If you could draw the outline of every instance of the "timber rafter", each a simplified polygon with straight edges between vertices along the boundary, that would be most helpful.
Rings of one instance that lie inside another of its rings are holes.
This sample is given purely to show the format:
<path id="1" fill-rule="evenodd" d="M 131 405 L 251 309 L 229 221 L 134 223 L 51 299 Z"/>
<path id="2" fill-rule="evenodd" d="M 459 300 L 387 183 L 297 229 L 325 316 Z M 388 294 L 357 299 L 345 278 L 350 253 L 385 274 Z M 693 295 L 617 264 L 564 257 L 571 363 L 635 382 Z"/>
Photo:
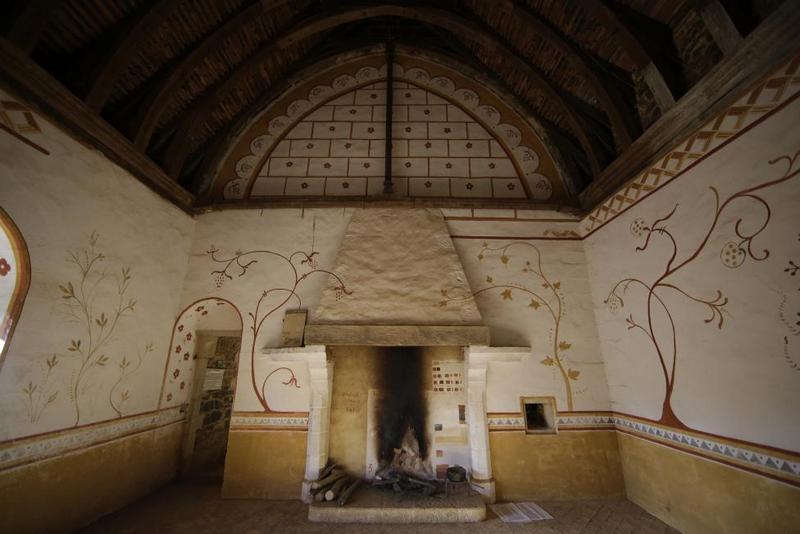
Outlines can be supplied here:
<path id="1" fill-rule="evenodd" d="M 732 10 L 730 3 L 718 0 L 675 0 L 666 4 L 615 0 L 565 0 L 559 3 L 536 0 L 387 0 L 63 0 L 31 0 L 12 3 L 0 25 L 0 80 L 6 89 L 83 141 L 96 147 L 143 182 L 186 211 L 196 200 L 181 184 L 192 184 L 196 194 L 204 181 L 197 180 L 234 132 L 296 73 L 322 61 L 335 51 L 384 43 L 391 27 L 403 27 L 397 38 L 420 49 L 451 56 L 456 64 L 469 65 L 510 92 L 566 171 L 565 184 L 589 210 L 670 145 L 735 98 L 738 93 L 798 49 L 792 27 L 799 24 L 795 0 L 765 3 L 749 10 Z M 714 67 L 686 52 L 710 46 L 719 49 L 721 59 Z M 679 26 L 689 16 L 700 22 L 694 26 Z"/>
<path id="2" fill-rule="evenodd" d="M 323 32 L 351 22 L 380 17 L 394 17 L 413 20 L 435 26 L 478 43 L 489 50 L 495 51 L 517 69 L 535 82 L 535 87 L 544 93 L 549 100 L 556 103 L 563 113 L 571 133 L 575 135 L 587 155 L 593 172 L 598 174 L 605 164 L 603 154 L 587 127 L 586 120 L 567 102 L 562 91 L 536 68 L 483 25 L 443 9 L 414 7 L 392 4 L 385 4 L 375 6 L 351 8 L 318 15 L 301 20 L 263 46 L 253 55 L 228 74 L 227 78 L 207 92 L 193 108 L 182 119 L 165 154 L 164 164 L 168 174 L 178 179 L 184 162 L 191 150 L 190 130 L 204 124 L 208 117 L 224 97 L 251 76 L 267 58 L 279 51 Z"/>

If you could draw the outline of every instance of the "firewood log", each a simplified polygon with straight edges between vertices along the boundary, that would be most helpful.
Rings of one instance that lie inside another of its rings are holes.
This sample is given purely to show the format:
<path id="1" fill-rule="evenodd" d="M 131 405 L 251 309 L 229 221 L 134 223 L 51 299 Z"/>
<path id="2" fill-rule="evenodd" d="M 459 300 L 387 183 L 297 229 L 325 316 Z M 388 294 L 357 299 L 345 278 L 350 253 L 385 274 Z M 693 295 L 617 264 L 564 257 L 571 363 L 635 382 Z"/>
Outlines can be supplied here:
<path id="1" fill-rule="evenodd" d="M 313 495 L 313 498 L 314 502 L 323 502 L 324 500 L 324 492 L 322 491 L 320 491 Z"/>
<path id="2" fill-rule="evenodd" d="M 334 482 L 345 475 L 343 471 L 334 469 L 332 473 L 325 478 L 312 482 L 311 487 L 312 489 L 316 489 L 321 488 L 330 484 Z"/>
<path id="3" fill-rule="evenodd" d="M 338 506 L 344 506 L 351 495 L 360 484 L 361 484 L 362 480 L 361 479 L 357 479 L 345 489 L 341 493 L 338 500 Z"/>
<path id="4" fill-rule="evenodd" d="M 334 468 L 338 467 L 336 463 L 329 460 L 329 461 L 325 468 L 322 469 L 319 474 L 318 479 L 323 479 L 329 475 L 333 470 Z"/>
<path id="5" fill-rule="evenodd" d="M 431 483 L 418 479 L 410 477 L 408 477 L 408 481 L 411 483 L 431 488 L 436 487 Z"/>
<path id="6" fill-rule="evenodd" d="M 351 480 L 349 477 L 343 477 L 339 479 L 325 492 L 324 497 L 326 501 L 331 501 L 339 495 L 342 490 Z"/>

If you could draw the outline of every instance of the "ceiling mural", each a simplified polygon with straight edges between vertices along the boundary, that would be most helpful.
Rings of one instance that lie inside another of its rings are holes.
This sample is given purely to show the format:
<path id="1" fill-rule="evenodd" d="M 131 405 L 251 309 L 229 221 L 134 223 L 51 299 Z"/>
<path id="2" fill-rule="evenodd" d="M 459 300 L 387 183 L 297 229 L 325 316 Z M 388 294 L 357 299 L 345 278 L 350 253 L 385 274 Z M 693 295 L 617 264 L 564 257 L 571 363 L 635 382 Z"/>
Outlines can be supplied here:
<path id="1" fill-rule="evenodd" d="M 501 98 L 482 85 L 432 61 L 400 54 L 393 65 L 392 170 L 395 194 L 405 197 L 537 200 L 562 203 L 569 200 L 559 169 L 533 125 Z M 382 54 L 343 63 L 289 91 L 258 115 L 234 142 L 218 168 L 210 194 L 214 201 L 258 200 L 285 197 L 365 197 L 383 194 L 385 160 L 387 68 Z"/>

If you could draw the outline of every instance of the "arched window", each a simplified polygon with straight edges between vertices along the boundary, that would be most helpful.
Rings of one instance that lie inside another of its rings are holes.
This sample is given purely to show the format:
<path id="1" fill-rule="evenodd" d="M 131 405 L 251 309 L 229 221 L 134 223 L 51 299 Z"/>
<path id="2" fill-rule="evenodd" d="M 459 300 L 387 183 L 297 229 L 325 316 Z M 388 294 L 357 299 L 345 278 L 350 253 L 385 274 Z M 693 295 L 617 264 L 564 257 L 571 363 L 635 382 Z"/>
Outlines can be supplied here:
<path id="1" fill-rule="evenodd" d="M 0 369 L 1 369 L 10 343 L 11 337 L 18 321 L 30 282 L 30 264 L 27 246 L 19 230 L 10 217 L 4 210 L 0 207 L 0 314 L 2 314 L 2 323 L 0 323 Z"/>

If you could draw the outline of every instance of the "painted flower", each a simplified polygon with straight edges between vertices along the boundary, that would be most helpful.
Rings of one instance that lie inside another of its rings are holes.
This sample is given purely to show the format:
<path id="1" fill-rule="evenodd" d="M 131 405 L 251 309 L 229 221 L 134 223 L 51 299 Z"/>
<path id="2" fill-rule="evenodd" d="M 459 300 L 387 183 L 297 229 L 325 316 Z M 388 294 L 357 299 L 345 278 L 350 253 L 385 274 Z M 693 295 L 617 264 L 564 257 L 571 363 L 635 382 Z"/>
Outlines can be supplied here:
<path id="1" fill-rule="evenodd" d="M 185 354 L 184 352 L 183 359 L 187 361 L 188 361 L 190 357 L 190 355 L 187 351 Z"/>
<path id="2" fill-rule="evenodd" d="M 639 238 L 643 233 L 646 225 L 645 221 L 641 218 L 637 218 L 630 224 L 630 230 L 631 234 Z"/>
<path id="3" fill-rule="evenodd" d="M 176 368 L 173 372 L 173 378 L 177 379 L 178 378 L 180 374 L 180 370 Z"/>
<path id="4" fill-rule="evenodd" d="M 184 330 L 184 325 L 179 325 L 178 327 L 178 331 L 181 332 Z"/>
<path id="5" fill-rule="evenodd" d="M 728 242 L 723 247 L 720 253 L 720 258 L 723 264 L 724 265 L 729 268 L 736 268 L 742 265 L 746 257 L 746 251 L 734 242 Z"/>
<path id="6" fill-rule="evenodd" d="M 180 384 L 180 389 L 182 390 L 184 389 L 186 384 L 182 381 Z"/>
<path id="7" fill-rule="evenodd" d="M 193 336 L 191 332 L 189 332 L 188 334 L 187 332 L 186 339 L 187 341 L 191 341 Z"/>
<path id="8" fill-rule="evenodd" d="M 172 393 L 168 393 L 166 399 L 168 402 L 172 400 L 173 396 Z"/>
<path id="9" fill-rule="evenodd" d="M 11 269 L 11 265 L 9 264 L 5 258 L 0 258 L 0 276 L 6 276 Z"/>
<path id="10" fill-rule="evenodd" d="M 178 345 L 175 350 L 176 354 L 178 354 L 182 351 L 182 347 L 179 345 Z"/>
<path id="11" fill-rule="evenodd" d="M 605 302 L 608 308 L 612 313 L 616 313 L 622 306 L 622 302 L 620 298 L 615 294 L 611 294 Z"/>

